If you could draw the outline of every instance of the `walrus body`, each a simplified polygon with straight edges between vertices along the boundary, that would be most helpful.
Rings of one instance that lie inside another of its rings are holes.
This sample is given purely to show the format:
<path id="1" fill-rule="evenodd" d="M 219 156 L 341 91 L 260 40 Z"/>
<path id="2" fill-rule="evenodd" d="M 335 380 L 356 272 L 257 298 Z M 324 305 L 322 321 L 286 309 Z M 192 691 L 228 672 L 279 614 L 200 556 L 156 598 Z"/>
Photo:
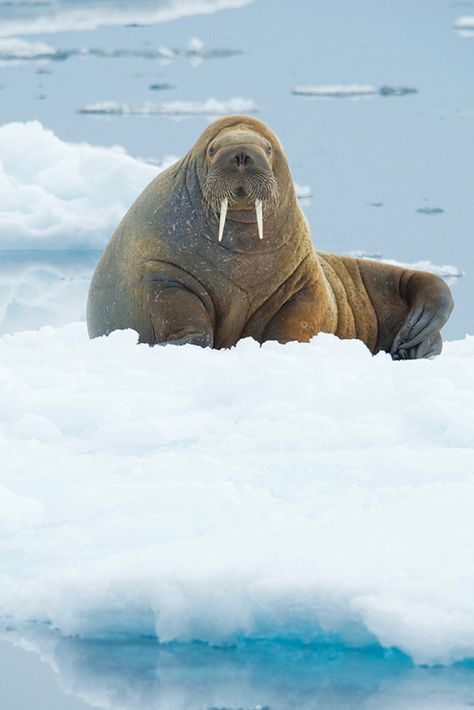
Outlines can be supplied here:
<path id="1" fill-rule="evenodd" d="M 374 352 L 386 349 L 396 358 L 431 356 L 441 351 L 440 331 L 453 307 L 447 284 L 434 275 L 370 261 L 318 252 L 313 247 L 307 222 L 299 206 L 285 155 L 276 135 L 262 122 L 243 116 L 231 116 L 216 121 L 206 129 L 190 152 L 181 160 L 156 177 L 134 203 L 118 227 L 99 262 L 90 287 L 87 316 L 90 338 L 108 334 L 113 330 L 131 328 L 138 332 L 140 343 L 189 343 L 217 348 L 231 347 L 247 335 L 259 341 L 307 341 L 318 332 L 333 333 L 342 338 L 359 338 Z"/>

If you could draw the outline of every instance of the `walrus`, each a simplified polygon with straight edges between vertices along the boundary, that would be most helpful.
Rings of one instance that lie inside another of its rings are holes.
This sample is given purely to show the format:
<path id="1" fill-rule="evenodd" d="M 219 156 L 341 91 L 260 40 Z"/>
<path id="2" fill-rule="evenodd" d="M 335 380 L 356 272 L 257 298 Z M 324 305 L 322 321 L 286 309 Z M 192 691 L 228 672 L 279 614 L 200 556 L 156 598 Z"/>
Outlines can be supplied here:
<path id="1" fill-rule="evenodd" d="M 223 117 L 210 124 L 183 158 L 157 176 L 135 201 L 117 228 L 100 259 L 91 282 L 87 308 L 88 333 L 92 339 L 119 329 L 135 329 L 142 344 L 188 344 L 228 349 L 247 336 L 261 343 L 268 340 L 305 342 L 321 331 L 345 339 L 360 338 L 372 352 L 387 351 L 396 359 L 429 357 L 440 353 L 442 346 L 440 331 L 454 306 L 450 291 L 443 280 L 432 274 L 368 260 L 316 251 L 311 240 L 309 227 L 298 202 L 288 162 L 278 137 L 265 123 L 245 115 Z"/>

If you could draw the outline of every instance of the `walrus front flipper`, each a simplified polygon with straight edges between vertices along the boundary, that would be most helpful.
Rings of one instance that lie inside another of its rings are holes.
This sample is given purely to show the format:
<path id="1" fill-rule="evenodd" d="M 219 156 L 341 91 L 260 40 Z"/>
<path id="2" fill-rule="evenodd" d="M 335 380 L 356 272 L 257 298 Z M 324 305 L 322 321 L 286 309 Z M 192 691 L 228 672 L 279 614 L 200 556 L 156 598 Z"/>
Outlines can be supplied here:
<path id="1" fill-rule="evenodd" d="M 204 347 L 212 347 L 214 342 L 214 310 L 212 302 L 202 285 L 193 277 L 186 272 L 171 264 L 153 261 L 146 264 L 143 279 L 145 316 L 143 320 L 144 326 L 139 335 L 139 342 L 153 344 L 192 344 Z"/>
<path id="2" fill-rule="evenodd" d="M 440 353 L 442 348 L 442 340 L 439 332 L 446 322 L 453 309 L 453 301 L 449 287 L 442 279 L 430 273 L 406 270 L 400 280 L 400 291 L 402 298 L 410 305 L 410 310 L 405 320 L 393 341 L 390 351 L 394 359 L 413 359 L 432 356 Z"/>

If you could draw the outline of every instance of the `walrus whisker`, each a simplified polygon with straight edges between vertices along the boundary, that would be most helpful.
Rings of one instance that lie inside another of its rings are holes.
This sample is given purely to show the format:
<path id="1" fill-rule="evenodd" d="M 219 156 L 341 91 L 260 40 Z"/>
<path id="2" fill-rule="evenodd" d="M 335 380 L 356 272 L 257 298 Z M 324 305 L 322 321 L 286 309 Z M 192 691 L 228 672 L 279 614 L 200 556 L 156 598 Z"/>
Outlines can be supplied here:
<path id="1" fill-rule="evenodd" d="M 263 220 L 262 203 L 262 199 L 255 199 L 255 205 L 257 220 L 259 239 L 263 241 Z"/>
<path id="2" fill-rule="evenodd" d="M 221 242 L 223 237 L 224 227 L 225 224 L 228 205 L 228 197 L 223 197 L 221 204 L 220 216 L 219 229 L 218 241 Z"/>

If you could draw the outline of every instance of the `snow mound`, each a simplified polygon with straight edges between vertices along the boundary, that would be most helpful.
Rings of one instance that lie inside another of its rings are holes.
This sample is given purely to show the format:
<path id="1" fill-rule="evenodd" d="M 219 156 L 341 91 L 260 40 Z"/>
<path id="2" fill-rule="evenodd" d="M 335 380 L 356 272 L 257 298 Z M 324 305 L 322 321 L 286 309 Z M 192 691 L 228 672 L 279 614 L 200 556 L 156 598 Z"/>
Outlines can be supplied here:
<path id="1" fill-rule="evenodd" d="M 319 334 L 310 344 L 258 344 L 248 339 L 226 352 L 187 347 L 137 347 L 135 333 L 127 331 L 89 342 L 82 323 L 57 330 L 50 328 L 3 337 L 0 343 L 0 468 L 2 475 L 0 510 L 9 510 L 6 527 L 0 530 L 0 616 L 10 628 L 19 628 L 29 620 L 50 624 L 63 634 L 90 637 L 156 636 L 162 641 L 202 641 L 223 644 L 239 639 L 278 639 L 396 647 L 420 663 L 447 663 L 474 656 L 474 569 L 472 562 L 474 483 L 474 337 L 447 344 L 443 355 L 431 361 L 392 362 L 384 353 L 373 358 L 362 343 Z"/>
<path id="2" fill-rule="evenodd" d="M 128 208 L 152 178 L 176 159 L 168 158 L 159 166 L 147 164 L 132 157 L 119 147 L 107 148 L 64 142 L 37 121 L 24 123 L 12 123 L 0 126 L 0 249 L 77 248 L 102 248 Z"/>

